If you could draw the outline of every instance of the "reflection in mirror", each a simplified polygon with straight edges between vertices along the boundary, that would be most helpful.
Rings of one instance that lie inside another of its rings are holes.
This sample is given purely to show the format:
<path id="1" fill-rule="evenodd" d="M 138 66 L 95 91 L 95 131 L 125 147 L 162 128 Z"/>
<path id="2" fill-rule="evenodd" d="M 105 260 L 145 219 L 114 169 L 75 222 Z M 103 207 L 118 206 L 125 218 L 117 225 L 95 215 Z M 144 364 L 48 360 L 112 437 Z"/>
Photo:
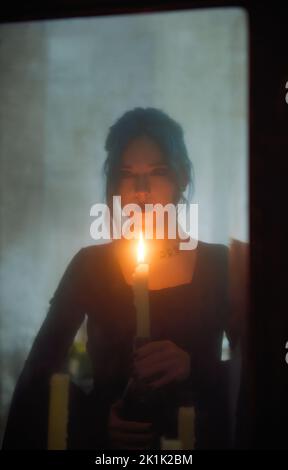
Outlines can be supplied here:
<path id="1" fill-rule="evenodd" d="M 240 8 L 219 8 L 190 11 L 12 23 L 0 25 L 1 179 L 1 288 L 1 358 L 0 431 L 4 448 L 158 448 L 162 445 L 178 448 L 228 448 L 234 445 L 249 279 L 247 266 L 249 249 L 248 229 L 247 120 L 247 17 Z M 180 251 L 177 242 L 146 243 L 150 278 L 145 278 L 145 268 L 136 269 L 137 260 L 129 243 L 118 240 L 109 243 L 92 239 L 90 233 L 92 204 L 107 202 L 107 187 L 110 195 L 120 194 L 126 202 L 175 202 L 181 196 L 198 206 L 198 244 L 196 250 Z M 148 315 L 150 331 L 139 336 L 135 342 L 136 323 L 142 315 Z M 127 433 L 127 420 L 131 417 L 142 424 Z M 120 118 L 134 109 L 133 117 L 124 125 Z M 120 165 L 129 165 L 130 174 L 120 175 Z M 139 190 L 139 175 L 148 177 Z M 162 167 L 151 171 L 159 156 Z M 152 432 L 147 432 L 147 421 L 152 423 Z M 142 137 L 149 138 L 135 142 L 132 137 Z"/>

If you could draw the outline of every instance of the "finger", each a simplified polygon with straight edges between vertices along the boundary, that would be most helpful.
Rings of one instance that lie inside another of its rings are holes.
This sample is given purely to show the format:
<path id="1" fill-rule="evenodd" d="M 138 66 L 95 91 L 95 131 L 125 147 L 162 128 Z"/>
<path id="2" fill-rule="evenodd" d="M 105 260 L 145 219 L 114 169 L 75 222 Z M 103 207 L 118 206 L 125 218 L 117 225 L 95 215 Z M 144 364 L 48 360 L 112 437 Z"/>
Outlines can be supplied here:
<path id="1" fill-rule="evenodd" d="M 112 428 L 122 429 L 126 431 L 129 431 L 137 433 L 138 432 L 149 432 L 152 428 L 152 424 L 148 423 L 141 423 L 133 421 L 130 421 L 119 418 L 119 419 L 112 420 L 111 424 L 110 424 Z"/>
<path id="2" fill-rule="evenodd" d="M 139 360 L 135 360 L 134 365 L 134 372 L 136 375 L 141 374 L 139 375 L 145 374 L 151 370 L 151 371 L 156 373 L 167 370 L 171 370 L 178 366 L 179 359 L 173 350 L 173 353 L 165 351 L 166 352 L 159 353 L 145 357 L 144 359 Z"/>
<path id="3" fill-rule="evenodd" d="M 111 407 L 113 410 L 117 411 L 121 410 L 121 409 L 123 405 L 123 400 L 117 400 L 119 401 L 114 402 Z"/>
<path id="4" fill-rule="evenodd" d="M 111 434 L 111 438 L 110 439 L 112 443 L 115 442 L 115 443 L 131 445 L 139 444 L 140 445 L 147 445 L 152 442 L 155 437 L 155 433 L 145 434 L 138 434 L 128 433 L 116 432 L 116 431 Z"/>
<path id="5" fill-rule="evenodd" d="M 159 351 L 140 359 L 136 358 L 135 359 L 133 364 L 134 368 L 134 369 L 139 370 L 147 368 L 151 366 L 151 365 L 163 363 L 171 363 L 175 361 L 176 361 L 177 357 L 175 353 L 175 351 L 169 351 L 165 350 L 160 352 Z"/>
<path id="6" fill-rule="evenodd" d="M 157 389 L 163 386 L 173 382 L 176 380 L 175 374 L 168 374 L 156 380 L 154 380 L 151 384 L 150 382 L 150 387 L 153 389 Z"/>
<path id="7" fill-rule="evenodd" d="M 152 426 L 149 426 L 145 427 L 141 424 L 133 425 L 126 421 L 116 421 L 118 422 L 111 423 L 110 428 L 114 430 L 119 430 L 122 432 L 126 432 L 124 433 L 131 432 L 137 434 L 141 434 L 141 433 L 145 434 L 149 434 L 151 432 Z"/>
<path id="8" fill-rule="evenodd" d="M 162 351 L 169 348 L 173 349 L 173 343 L 170 341 L 166 340 L 164 341 L 153 341 L 146 344 L 136 349 L 134 356 L 139 359 L 151 354 L 157 351 Z"/>
<path id="9" fill-rule="evenodd" d="M 111 428 L 123 430 L 125 432 L 143 433 L 147 433 L 151 431 L 152 427 L 152 423 L 146 423 L 123 420 L 120 418 L 117 419 L 112 421 L 111 424 Z"/>
<path id="10" fill-rule="evenodd" d="M 137 444 L 132 445 L 130 444 L 118 442 L 111 441 L 110 443 L 110 447 L 111 449 L 126 450 L 144 450 L 151 449 L 152 444 L 153 444 L 152 442 L 145 445 Z"/>
<path id="11" fill-rule="evenodd" d="M 176 357 L 177 353 L 176 349 L 164 348 L 162 349 L 154 350 L 152 351 L 148 354 L 141 356 L 134 356 L 134 363 L 139 363 L 152 360 L 152 359 L 155 361 L 166 360 L 173 357 Z"/>
<path id="12" fill-rule="evenodd" d="M 141 367 L 136 367 L 135 370 L 136 374 L 140 381 L 141 380 L 148 381 L 154 378 L 159 378 L 168 373 L 174 366 L 174 364 L 166 361 L 159 361 L 161 362 L 147 364 Z"/>

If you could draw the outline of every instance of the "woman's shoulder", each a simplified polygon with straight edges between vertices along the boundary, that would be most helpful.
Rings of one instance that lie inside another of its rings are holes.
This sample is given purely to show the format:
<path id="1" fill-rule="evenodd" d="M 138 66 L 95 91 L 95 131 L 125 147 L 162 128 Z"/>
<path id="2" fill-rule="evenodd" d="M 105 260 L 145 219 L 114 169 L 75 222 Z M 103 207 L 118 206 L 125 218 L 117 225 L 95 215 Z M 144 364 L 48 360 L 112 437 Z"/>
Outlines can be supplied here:
<path id="1" fill-rule="evenodd" d="M 95 285 L 100 288 L 106 281 L 109 276 L 109 272 L 111 264 L 109 260 L 111 260 L 111 243 L 108 244 L 84 246 L 77 250 L 71 258 L 66 268 L 54 295 L 54 297 L 68 288 L 72 292 L 87 294 L 87 289 L 92 286 L 95 288 Z"/>
<path id="2" fill-rule="evenodd" d="M 200 253 L 208 258 L 212 259 L 215 258 L 221 259 L 222 258 L 227 259 L 229 251 L 229 247 L 223 243 L 216 243 L 206 242 L 198 239 L 198 243 L 197 248 Z"/>
<path id="3" fill-rule="evenodd" d="M 94 272 L 97 267 L 103 271 L 104 271 L 106 266 L 108 266 L 108 263 L 111 258 L 112 250 L 112 243 L 107 243 L 84 246 L 76 253 L 75 258 L 79 258 L 78 259 L 83 268 L 88 269 L 92 268 Z"/>
<path id="4" fill-rule="evenodd" d="M 104 257 L 110 254 L 111 252 L 112 246 L 112 242 L 107 243 L 90 245 L 89 245 L 82 247 L 79 252 L 81 253 L 83 257 L 92 259 L 95 258 L 100 258 L 104 256 Z"/>
<path id="5" fill-rule="evenodd" d="M 229 247 L 223 243 L 213 243 L 201 241 L 199 239 L 197 247 L 199 263 L 204 271 L 211 274 L 215 274 L 218 276 L 227 276 L 228 272 L 229 260 Z"/>
<path id="6" fill-rule="evenodd" d="M 92 245 L 84 246 L 76 251 L 72 256 L 68 265 L 69 270 L 77 271 L 82 270 L 88 267 L 91 267 L 96 265 L 98 266 L 100 262 L 104 262 L 110 254 L 111 250 L 111 243 L 108 243 L 100 245 Z"/>

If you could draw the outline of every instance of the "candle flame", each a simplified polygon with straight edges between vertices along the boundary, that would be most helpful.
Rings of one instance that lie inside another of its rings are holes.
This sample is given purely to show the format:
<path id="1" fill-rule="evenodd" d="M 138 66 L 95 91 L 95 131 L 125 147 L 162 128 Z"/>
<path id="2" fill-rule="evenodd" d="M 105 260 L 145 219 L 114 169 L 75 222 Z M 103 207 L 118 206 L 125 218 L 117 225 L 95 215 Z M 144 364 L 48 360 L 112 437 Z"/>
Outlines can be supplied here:
<path id="1" fill-rule="evenodd" d="M 145 247 L 142 232 L 140 232 L 140 236 L 138 246 L 138 250 L 137 257 L 138 263 L 142 263 L 144 262 L 145 254 Z"/>

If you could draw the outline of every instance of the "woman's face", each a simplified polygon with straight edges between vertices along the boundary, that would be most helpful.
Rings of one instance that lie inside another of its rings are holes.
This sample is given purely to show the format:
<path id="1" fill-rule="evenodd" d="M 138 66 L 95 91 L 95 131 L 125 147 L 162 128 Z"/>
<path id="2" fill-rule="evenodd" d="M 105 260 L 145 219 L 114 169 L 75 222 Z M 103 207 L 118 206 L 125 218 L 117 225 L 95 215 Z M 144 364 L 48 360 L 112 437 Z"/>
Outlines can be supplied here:
<path id="1" fill-rule="evenodd" d="M 159 203 L 165 205 L 168 203 L 177 203 L 177 186 L 171 171 L 166 163 L 162 152 L 158 145 L 151 139 L 143 136 L 135 139 L 129 144 L 123 154 L 121 167 L 118 193 L 121 197 L 121 201 L 122 207 L 127 204 L 134 203 L 138 204 L 143 211 L 145 204 L 155 204 Z"/>

